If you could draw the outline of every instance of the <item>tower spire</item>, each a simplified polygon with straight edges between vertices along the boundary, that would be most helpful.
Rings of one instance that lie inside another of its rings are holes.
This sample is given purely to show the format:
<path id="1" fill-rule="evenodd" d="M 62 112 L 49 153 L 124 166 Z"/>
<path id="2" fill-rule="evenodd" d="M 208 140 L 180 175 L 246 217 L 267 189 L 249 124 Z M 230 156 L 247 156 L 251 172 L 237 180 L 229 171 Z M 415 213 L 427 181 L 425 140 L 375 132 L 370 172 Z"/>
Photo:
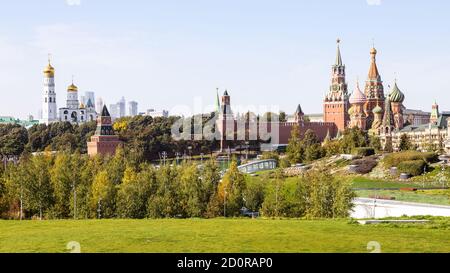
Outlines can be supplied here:
<path id="1" fill-rule="evenodd" d="M 336 64 L 334 65 L 338 66 L 342 66 L 343 65 L 340 49 L 340 43 L 341 41 L 338 37 L 337 42 L 337 49 Z"/>
<path id="2" fill-rule="evenodd" d="M 216 88 L 216 112 L 219 113 L 220 111 L 221 106 L 220 105 L 219 89 L 220 88 Z"/>
<path id="3" fill-rule="evenodd" d="M 376 48 L 373 46 L 370 52 L 371 56 L 371 63 L 369 71 L 368 79 L 371 81 L 381 81 L 381 79 L 376 62 L 376 58 L 377 52 Z"/>

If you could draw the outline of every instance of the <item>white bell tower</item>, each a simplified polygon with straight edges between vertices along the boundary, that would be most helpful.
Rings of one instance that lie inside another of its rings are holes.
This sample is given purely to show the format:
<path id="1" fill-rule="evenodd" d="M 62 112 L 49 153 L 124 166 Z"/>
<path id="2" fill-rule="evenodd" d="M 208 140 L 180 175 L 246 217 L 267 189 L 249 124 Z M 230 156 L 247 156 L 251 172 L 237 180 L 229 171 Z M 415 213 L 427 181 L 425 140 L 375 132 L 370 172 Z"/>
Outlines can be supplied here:
<path id="1" fill-rule="evenodd" d="M 55 69 L 51 65 L 50 60 L 50 56 L 49 54 L 48 66 L 44 70 L 44 86 L 42 102 L 42 118 L 41 123 L 48 124 L 57 121 L 57 106 L 56 102 L 55 81 Z"/>

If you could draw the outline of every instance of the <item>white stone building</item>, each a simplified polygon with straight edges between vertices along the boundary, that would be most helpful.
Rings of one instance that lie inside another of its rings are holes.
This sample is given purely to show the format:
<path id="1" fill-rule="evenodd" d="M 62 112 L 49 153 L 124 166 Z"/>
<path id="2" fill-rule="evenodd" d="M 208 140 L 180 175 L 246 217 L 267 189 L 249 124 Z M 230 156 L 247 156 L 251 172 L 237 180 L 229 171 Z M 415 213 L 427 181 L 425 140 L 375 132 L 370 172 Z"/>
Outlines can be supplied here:
<path id="1" fill-rule="evenodd" d="M 59 108 L 59 113 L 60 121 L 67 122 L 76 123 L 76 124 L 94 121 L 97 119 L 97 114 L 95 110 L 95 106 L 93 102 L 89 98 L 86 106 L 84 103 L 80 103 L 78 97 L 78 87 L 72 83 L 68 88 L 67 93 L 67 99 L 66 108 Z"/>

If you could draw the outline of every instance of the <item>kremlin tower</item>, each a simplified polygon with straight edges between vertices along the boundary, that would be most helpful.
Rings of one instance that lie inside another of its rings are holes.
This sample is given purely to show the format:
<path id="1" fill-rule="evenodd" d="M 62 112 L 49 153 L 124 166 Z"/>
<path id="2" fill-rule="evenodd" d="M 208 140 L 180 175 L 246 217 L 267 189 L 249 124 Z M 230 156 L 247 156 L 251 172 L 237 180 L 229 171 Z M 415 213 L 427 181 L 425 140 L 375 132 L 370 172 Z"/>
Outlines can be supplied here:
<path id="1" fill-rule="evenodd" d="M 220 109 L 219 116 L 217 120 L 217 124 L 218 132 L 220 132 L 220 136 L 218 136 L 220 141 L 220 149 L 222 153 L 231 147 L 229 142 L 235 140 L 235 120 L 231 108 L 231 100 L 227 90 L 226 89 L 221 99 Z"/>
<path id="2" fill-rule="evenodd" d="M 330 122 L 335 123 L 339 131 L 345 130 L 348 124 L 349 120 L 348 109 L 349 111 L 349 103 L 348 88 L 346 82 L 345 75 L 345 66 L 343 63 L 340 50 L 340 41 L 338 38 L 337 43 L 337 53 L 335 65 L 332 66 L 332 83 L 328 92 L 325 97 L 324 104 L 324 122 Z"/>
<path id="3" fill-rule="evenodd" d="M 122 143 L 119 138 L 119 136 L 115 135 L 112 124 L 112 120 L 109 112 L 106 106 L 104 106 L 101 114 L 97 120 L 97 128 L 94 135 L 91 137 L 91 141 L 87 143 L 88 149 L 88 153 L 90 156 L 94 156 L 98 154 L 105 155 L 114 155 L 116 150 Z"/>
<path id="4" fill-rule="evenodd" d="M 55 70 L 52 66 L 50 62 L 50 58 L 49 58 L 47 67 L 44 70 L 44 85 L 42 113 L 42 118 L 41 122 L 47 124 L 57 121 L 57 107 L 56 103 L 55 80 Z"/>
<path id="5" fill-rule="evenodd" d="M 439 105 L 435 102 L 432 106 L 432 111 L 430 117 L 430 123 L 436 125 L 438 121 L 440 115 L 439 112 Z"/>

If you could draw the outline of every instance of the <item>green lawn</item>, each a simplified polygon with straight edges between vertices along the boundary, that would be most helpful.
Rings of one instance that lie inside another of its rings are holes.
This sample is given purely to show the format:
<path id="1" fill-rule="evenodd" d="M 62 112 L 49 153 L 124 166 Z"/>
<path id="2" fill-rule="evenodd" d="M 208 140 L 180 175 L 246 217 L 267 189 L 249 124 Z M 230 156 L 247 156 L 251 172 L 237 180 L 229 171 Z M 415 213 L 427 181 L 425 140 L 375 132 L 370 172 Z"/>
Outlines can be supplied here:
<path id="1" fill-rule="evenodd" d="M 367 252 L 367 243 L 375 240 L 381 244 L 382 252 L 450 252 L 449 240 L 450 236 L 449 219 L 440 220 L 446 224 L 423 225 L 403 227 L 385 226 L 361 226 L 345 220 L 322 220 L 308 221 L 304 220 L 226 219 L 216 219 L 210 220 L 191 219 L 187 220 L 112 220 L 70 221 L 0 221 L 0 252 L 67 252 L 66 246 L 69 241 L 76 241 L 80 243 L 82 252 L 144 252 L 148 253 L 163 252 L 239 252 L 249 253 L 272 252 Z"/>
<path id="2" fill-rule="evenodd" d="M 364 188 L 368 189 L 375 188 L 381 188 L 385 189 L 396 188 L 408 188 L 412 187 L 415 188 L 421 188 L 423 183 L 406 182 L 390 181 L 386 181 L 376 180 L 364 177 L 353 177 L 352 179 L 351 177 L 352 187 L 355 188 Z"/>
<path id="3" fill-rule="evenodd" d="M 383 190 L 379 191 L 369 190 L 364 190 L 362 191 L 356 191 L 356 194 L 360 197 L 371 197 L 376 195 L 386 197 L 395 197 L 396 202 L 397 201 L 413 202 L 420 203 L 424 203 L 440 205 L 450 205 L 450 199 L 448 193 L 446 195 L 446 191 L 442 190 L 438 191 L 439 190 L 431 191 L 424 191 L 420 190 L 416 192 L 399 191 L 391 190 Z"/>

